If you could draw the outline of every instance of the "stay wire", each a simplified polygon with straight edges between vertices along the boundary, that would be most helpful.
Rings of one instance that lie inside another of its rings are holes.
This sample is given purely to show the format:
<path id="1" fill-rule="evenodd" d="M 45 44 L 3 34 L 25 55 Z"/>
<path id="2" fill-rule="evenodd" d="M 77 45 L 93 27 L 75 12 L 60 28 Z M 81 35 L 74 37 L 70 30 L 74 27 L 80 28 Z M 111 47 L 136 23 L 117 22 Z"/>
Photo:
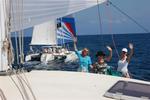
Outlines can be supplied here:
<path id="1" fill-rule="evenodd" d="M 21 95 L 23 100 L 25 100 L 24 96 L 21 90 L 15 80 L 10 76 L 9 76 L 12 81 L 18 90 Z M 16 74 L 15 73 L 15 75 L 16 75 Z"/>
<path id="2" fill-rule="evenodd" d="M 19 55 L 18 51 L 19 53 L 18 49 L 19 51 L 18 43 L 17 32 L 16 31 L 14 32 L 15 34 L 15 42 L 16 52 L 16 56 L 17 64 L 19 64 Z M 10 18 L 15 19 L 15 17 L 13 13 L 15 13 L 14 10 L 15 9 L 13 4 L 11 4 L 11 7 L 12 17 Z M 17 29 L 16 26 L 13 20 L 11 21 L 14 23 L 11 24 L 14 30 L 18 30 Z"/>
<path id="3" fill-rule="evenodd" d="M 29 81 L 27 80 L 27 78 L 23 70 L 23 74 L 25 78 L 25 80 L 23 79 L 23 77 L 20 77 L 20 75 L 19 75 L 20 73 L 18 73 L 19 77 L 16 75 L 17 73 L 14 74 L 17 76 L 18 82 L 20 82 L 20 85 L 22 89 L 26 98 L 29 98 L 25 88 L 22 87 L 23 84 L 22 82 L 24 82 L 29 89 L 34 99 L 34 100 L 36 100 L 36 98 L 29 83 Z M 18 7 L 20 8 L 21 6 L 22 10 L 21 11 L 23 10 L 23 1 L 22 1 L 20 6 L 16 7 L 16 12 Z M 23 20 L 23 17 L 22 18 L 20 18 L 19 23 L 18 22 L 19 26 L 20 26 L 21 23 L 22 23 L 21 20 Z M 16 37 L 16 45 L 17 47 L 16 47 L 18 50 L 17 51 L 20 49 L 18 48 L 18 42 Z M 20 46 L 20 48 L 23 50 L 24 45 L 22 44 L 23 43 L 23 40 L 21 41 L 22 43 L 20 43 L 22 45 L 22 47 Z M 12 8 L 12 13 L 14 12 L 14 10 L 13 7 L 11 7 Z M 16 1 L 16 2 L 19 5 L 20 2 L 19 1 Z M 23 24 L 21 25 L 21 27 L 18 28 L 22 28 L 23 27 Z M 12 14 L 14 19 L 14 14 Z M 23 16 L 23 12 L 22 15 L 20 14 L 21 16 Z M 15 24 L 14 27 L 16 29 Z M 24 51 L 20 51 L 20 53 Z M 19 60 L 18 60 L 18 64 L 19 64 Z M 18 17 L 19 17 L 19 14 L 18 14 Z M 17 55 L 19 57 L 19 55 Z M 20 33 L 23 34 L 23 33 Z M 20 80 L 23 80 L 23 81 Z M 23 37 L 23 36 L 22 36 Z M 20 77 L 20 78 L 19 77 Z M 26 82 L 27 81 L 27 82 Z M 26 92 L 26 93 L 25 92 Z M 25 99 L 25 98 L 24 99 Z"/>
<path id="4" fill-rule="evenodd" d="M 150 31 L 142 25 L 132 17 L 122 10 L 117 6 L 114 4 L 109 0 L 107 2 L 111 5 L 117 10 L 128 18 L 132 21 L 138 26 L 142 29 L 147 33 L 150 33 Z"/>
<path id="5" fill-rule="evenodd" d="M 102 27 L 102 22 L 101 18 L 100 9 L 99 0 L 97 0 L 97 7 L 98 19 L 99 23 L 98 24 L 99 28 L 98 26 L 98 34 L 100 35 L 101 43 L 102 46 L 100 47 L 104 47 L 103 32 Z"/>
<path id="6" fill-rule="evenodd" d="M 118 58 L 119 60 L 120 57 L 116 44 L 114 37 L 114 34 L 112 32 L 112 23 L 110 23 L 109 26 L 109 33 L 111 34 L 111 38 L 113 43 L 114 48 Z M 108 18 L 112 21 L 112 16 L 109 4 L 108 0 L 106 3 L 107 9 L 106 13 L 107 13 Z"/>

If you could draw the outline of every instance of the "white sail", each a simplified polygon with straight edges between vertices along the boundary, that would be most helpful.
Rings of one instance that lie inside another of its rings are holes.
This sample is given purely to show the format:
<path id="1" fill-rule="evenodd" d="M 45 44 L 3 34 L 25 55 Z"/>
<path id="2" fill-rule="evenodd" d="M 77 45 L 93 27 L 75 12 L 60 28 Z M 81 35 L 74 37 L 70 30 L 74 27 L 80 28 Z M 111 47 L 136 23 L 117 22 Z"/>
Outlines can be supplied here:
<path id="1" fill-rule="evenodd" d="M 12 15 L 11 24 L 16 26 L 14 27 L 16 28 L 12 27 L 11 30 L 12 31 L 19 30 L 20 28 L 24 29 L 25 28 L 31 27 L 42 23 L 47 21 L 56 19 L 57 18 L 72 14 L 73 13 L 80 11 L 84 9 L 89 8 L 93 6 L 97 5 L 97 0 L 10 0 L 12 5 L 11 5 L 13 9 L 12 10 Z M 99 5 L 100 4 L 107 0 L 98 0 Z M 20 25 L 20 19 L 24 20 L 22 21 L 23 25 Z M 22 17 L 20 18 L 16 16 L 22 15 Z M 13 17 L 14 16 L 16 17 Z"/>
<path id="2" fill-rule="evenodd" d="M 34 26 L 33 32 L 32 36 L 31 45 L 56 45 L 57 44 L 57 40 L 56 37 L 57 39 L 56 34 L 56 21 L 54 20 L 52 21 L 51 21 L 38 25 Z"/>

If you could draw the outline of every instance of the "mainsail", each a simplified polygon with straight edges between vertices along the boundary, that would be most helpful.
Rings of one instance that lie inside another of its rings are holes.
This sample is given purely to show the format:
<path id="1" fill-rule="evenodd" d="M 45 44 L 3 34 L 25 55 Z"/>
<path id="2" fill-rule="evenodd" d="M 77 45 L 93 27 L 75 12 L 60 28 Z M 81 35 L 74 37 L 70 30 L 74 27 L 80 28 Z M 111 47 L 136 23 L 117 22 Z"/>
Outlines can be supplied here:
<path id="1" fill-rule="evenodd" d="M 53 20 L 49 21 L 45 23 L 38 25 L 34 26 L 34 29 L 33 30 L 31 44 L 29 45 L 56 45 L 57 43 L 56 37 L 57 39 L 56 34 L 56 21 L 54 20 L 55 21 L 51 21 Z"/>
<path id="2" fill-rule="evenodd" d="M 20 27 L 20 22 L 18 17 L 14 17 L 11 21 L 12 24 L 15 24 L 16 27 L 14 29 L 12 26 L 11 30 L 13 31 L 20 30 L 20 28 L 24 29 L 30 27 L 40 24 L 47 21 L 52 20 L 69 15 L 76 12 L 80 11 L 84 9 L 89 8 L 98 4 L 98 3 L 100 4 L 107 0 L 10 0 L 12 5 L 13 11 L 11 12 L 13 16 L 23 15 L 21 16 L 23 16 L 22 21 L 23 19 L 22 23 L 23 23 L 22 27 Z M 21 10 L 18 9 L 18 6 L 22 6 L 23 9 Z M 21 2 L 18 2 L 19 1 Z"/>

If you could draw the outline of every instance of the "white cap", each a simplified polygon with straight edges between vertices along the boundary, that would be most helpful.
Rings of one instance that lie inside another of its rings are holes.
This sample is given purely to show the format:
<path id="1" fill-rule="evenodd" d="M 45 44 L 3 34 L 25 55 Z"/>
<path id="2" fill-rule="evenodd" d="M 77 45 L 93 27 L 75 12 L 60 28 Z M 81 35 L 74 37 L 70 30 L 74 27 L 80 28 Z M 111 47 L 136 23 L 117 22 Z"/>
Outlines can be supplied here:
<path id="1" fill-rule="evenodd" d="M 128 52 L 127 48 L 123 48 L 122 51 L 127 53 Z"/>

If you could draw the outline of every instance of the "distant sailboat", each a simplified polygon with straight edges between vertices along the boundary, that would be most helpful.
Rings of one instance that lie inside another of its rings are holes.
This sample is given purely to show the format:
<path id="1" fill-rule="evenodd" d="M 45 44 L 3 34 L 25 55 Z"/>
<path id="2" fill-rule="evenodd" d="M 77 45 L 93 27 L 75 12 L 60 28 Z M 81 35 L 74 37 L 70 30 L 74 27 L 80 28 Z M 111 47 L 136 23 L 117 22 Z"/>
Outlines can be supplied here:
<path id="1" fill-rule="evenodd" d="M 42 51 L 37 53 L 38 52 L 32 52 L 26 56 L 25 60 L 28 61 L 30 61 L 30 64 L 33 61 L 39 61 L 45 64 L 57 60 L 64 60 L 66 62 L 77 62 L 77 57 L 75 53 L 76 52 L 70 51 L 64 46 L 66 44 L 64 43 L 70 42 L 74 39 L 71 39 L 74 37 L 76 33 L 75 30 L 75 25 L 74 18 L 63 17 L 60 21 L 59 19 L 57 20 L 61 23 L 57 23 L 56 20 L 47 22 L 39 25 L 34 26 L 32 38 L 30 46 L 41 46 L 43 50 L 43 53 Z M 57 28 L 56 25 L 59 24 L 61 25 Z M 61 44 L 61 46 L 57 46 L 60 44 Z"/>

